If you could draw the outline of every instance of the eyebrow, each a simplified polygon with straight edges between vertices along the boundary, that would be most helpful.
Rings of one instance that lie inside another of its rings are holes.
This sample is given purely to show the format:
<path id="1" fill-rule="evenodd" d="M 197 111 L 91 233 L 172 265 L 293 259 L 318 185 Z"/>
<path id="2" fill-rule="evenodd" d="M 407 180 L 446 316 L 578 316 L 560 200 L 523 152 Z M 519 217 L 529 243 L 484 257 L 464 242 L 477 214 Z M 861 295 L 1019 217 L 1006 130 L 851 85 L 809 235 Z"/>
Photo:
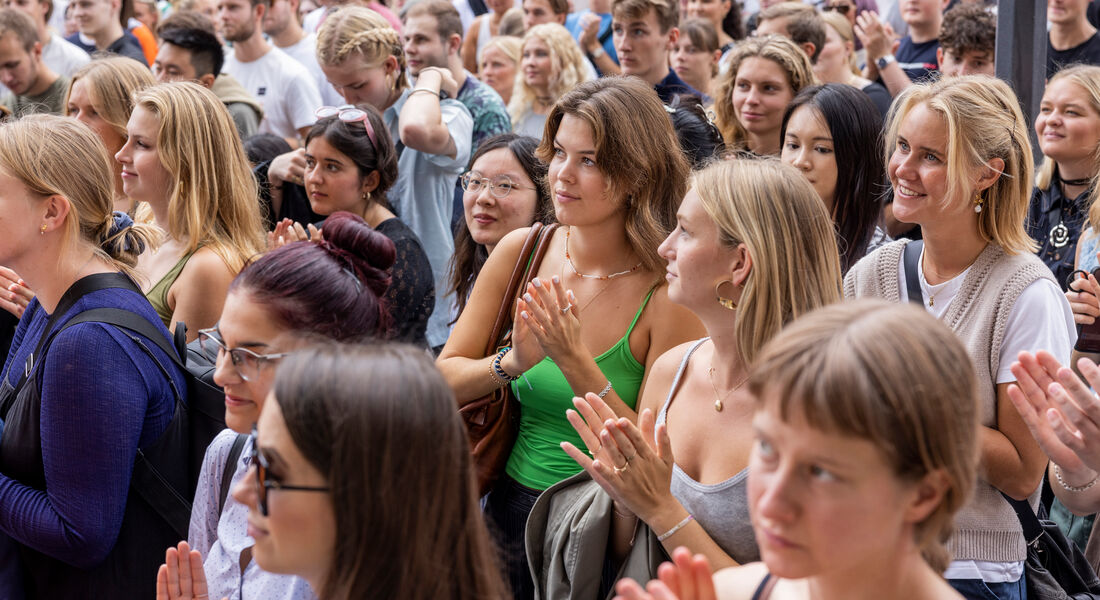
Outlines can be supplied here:
<path id="1" fill-rule="evenodd" d="M 284 466 L 286 462 L 273 447 L 267 446 L 260 446 L 259 450 L 265 457 L 270 468 L 278 469 Z"/>
<path id="2" fill-rule="evenodd" d="M 579 150 L 574 152 L 577 154 L 586 155 L 590 155 L 595 156 L 597 152 L 593 149 L 587 149 L 585 150 Z M 563 150 L 565 149 L 556 139 L 554 142 L 554 146 Z"/>
<path id="3" fill-rule="evenodd" d="M 945 155 L 943 151 L 925 146 L 919 146 L 918 149 L 927 152 L 941 156 Z M 907 139 L 903 135 L 898 134 L 898 140 L 909 143 Z"/>
<path id="4" fill-rule="evenodd" d="M 819 141 L 832 142 L 833 138 L 826 136 L 817 136 L 809 139 L 812 141 Z M 792 137 L 798 139 L 798 136 L 793 133 L 789 132 L 785 135 L 788 137 Z"/>

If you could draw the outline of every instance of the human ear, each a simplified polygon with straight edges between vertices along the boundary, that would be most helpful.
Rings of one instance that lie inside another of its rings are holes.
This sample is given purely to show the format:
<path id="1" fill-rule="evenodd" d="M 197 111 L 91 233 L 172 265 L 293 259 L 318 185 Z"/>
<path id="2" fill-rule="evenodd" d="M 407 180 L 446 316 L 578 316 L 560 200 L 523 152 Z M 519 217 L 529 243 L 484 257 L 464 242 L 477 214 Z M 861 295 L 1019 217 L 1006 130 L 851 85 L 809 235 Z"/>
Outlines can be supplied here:
<path id="1" fill-rule="evenodd" d="M 984 167 L 977 187 L 978 191 L 984 191 L 993 185 L 1000 177 L 1003 174 L 1005 166 L 1004 160 L 998 157 L 989 160 Z"/>
<path id="2" fill-rule="evenodd" d="M 198 78 L 198 83 L 207 89 L 211 88 L 215 81 L 216 77 L 214 73 L 208 73 Z"/>
<path id="3" fill-rule="evenodd" d="M 62 228 L 69 213 L 71 206 L 68 199 L 58 194 L 54 194 L 46 198 L 43 202 L 44 215 L 41 227 L 44 227 L 43 232 L 48 231 L 53 231 Z"/>
<path id="4" fill-rule="evenodd" d="M 736 287 L 743 287 L 751 273 L 753 265 L 753 258 L 746 244 L 740 242 L 734 250 L 734 259 L 730 279 Z"/>
<path id="5" fill-rule="evenodd" d="M 362 183 L 361 188 L 364 193 L 368 194 L 373 193 L 380 183 L 380 175 L 377 170 L 373 170 L 366 176 L 362 178 Z"/>
<path id="6" fill-rule="evenodd" d="M 914 484 L 904 507 L 904 520 L 908 523 L 915 524 L 924 521 L 940 506 L 951 486 L 950 480 L 944 469 L 937 469 L 926 474 Z"/>

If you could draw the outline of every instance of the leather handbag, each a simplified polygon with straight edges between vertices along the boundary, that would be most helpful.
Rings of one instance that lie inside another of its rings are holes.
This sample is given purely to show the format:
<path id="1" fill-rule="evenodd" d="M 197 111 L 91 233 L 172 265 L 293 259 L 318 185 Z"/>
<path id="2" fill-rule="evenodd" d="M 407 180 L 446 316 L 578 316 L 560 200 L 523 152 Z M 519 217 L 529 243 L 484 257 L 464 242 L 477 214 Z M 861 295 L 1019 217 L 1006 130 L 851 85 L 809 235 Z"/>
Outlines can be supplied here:
<path id="1" fill-rule="evenodd" d="M 484 396 L 462 405 L 459 411 L 467 428 L 480 495 L 488 493 L 504 469 L 518 433 L 519 417 L 519 405 L 511 391 L 511 386 L 503 386 Z M 558 224 L 535 223 L 531 228 L 517 259 L 488 339 L 484 356 L 493 356 L 502 348 L 510 344 L 515 302 L 521 295 L 527 284 L 536 274 Z"/>

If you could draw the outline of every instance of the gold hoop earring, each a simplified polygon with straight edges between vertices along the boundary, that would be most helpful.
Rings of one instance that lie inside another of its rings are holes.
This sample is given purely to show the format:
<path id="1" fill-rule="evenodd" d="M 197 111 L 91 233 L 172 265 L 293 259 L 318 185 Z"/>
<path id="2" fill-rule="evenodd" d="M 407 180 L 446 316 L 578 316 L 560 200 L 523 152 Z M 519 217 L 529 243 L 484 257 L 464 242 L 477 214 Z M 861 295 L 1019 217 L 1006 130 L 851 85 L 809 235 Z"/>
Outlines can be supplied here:
<path id="1" fill-rule="evenodd" d="M 732 280 L 725 280 L 718 282 L 715 286 L 715 294 L 717 302 L 723 307 L 729 310 L 736 310 L 737 306 L 737 303 L 731 299 L 723 297 L 719 291 L 720 286 L 725 283 L 733 284 Z"/>

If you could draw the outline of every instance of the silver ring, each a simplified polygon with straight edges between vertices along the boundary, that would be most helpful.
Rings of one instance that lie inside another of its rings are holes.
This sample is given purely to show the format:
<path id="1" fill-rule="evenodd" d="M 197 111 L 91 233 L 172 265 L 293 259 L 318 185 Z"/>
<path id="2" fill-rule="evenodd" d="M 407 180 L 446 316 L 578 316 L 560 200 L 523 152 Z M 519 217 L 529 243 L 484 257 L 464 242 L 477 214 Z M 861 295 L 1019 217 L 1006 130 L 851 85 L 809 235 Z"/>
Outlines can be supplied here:
<path id="1" fill-rule="evenodd" d="M 560 309 L 560 310 L 562 314 L 566 314 L 572 309 L 574 305 L 570 302 L 568 305 Z"/>

